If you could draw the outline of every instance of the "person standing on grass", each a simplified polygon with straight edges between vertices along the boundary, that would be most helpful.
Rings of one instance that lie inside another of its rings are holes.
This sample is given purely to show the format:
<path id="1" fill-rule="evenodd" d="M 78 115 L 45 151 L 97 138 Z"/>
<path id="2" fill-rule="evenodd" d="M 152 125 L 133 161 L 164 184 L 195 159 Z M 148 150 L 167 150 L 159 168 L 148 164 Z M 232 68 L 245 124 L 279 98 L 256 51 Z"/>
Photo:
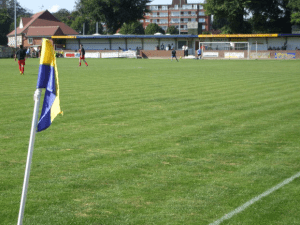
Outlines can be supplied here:
<path id="1" fill-rule="evenodd" d="M 171 60 L 172 62 L 174 57 L 177 61 L 178 62 L 179 62 L 176 56 L 176 52 L 173 48 Z"/>
<path id="2" fill-rule="evenodd" d="M 202 53 L 200 47 L 197 51 L 198 57 L 198 59 L 201 59 L 201 55 Z"/>
<path id="3" fill-rule="evenodd" d="M 24 73 L 25 60 L 26 56 L 26 51 L 27 50 L 23 49 L 23 45 L 20 45 L 20 48 L 15 54 L 14 60 L 16 61 L 16 58 L 18 58 L 18 63 L 19 67 L 20 75 L 23 75 Z"/>
<path id="4" fill-rule="evenodd" d="M 80 44 L 80 50 L 79 48 L 80 55 L 79 62 L 79 66 L 81 66 L 81 61 L 82 59 L 85 63 L 87 67 L 88 65 L 85 59 L 85 49 L 84 49 L 82 44 Z"/>
<path id="5" fill-rule="evenodd" d="M 30 48 L 28 48 L 26 52 L 26 58 L 29 58 L 30 54 Z"/>

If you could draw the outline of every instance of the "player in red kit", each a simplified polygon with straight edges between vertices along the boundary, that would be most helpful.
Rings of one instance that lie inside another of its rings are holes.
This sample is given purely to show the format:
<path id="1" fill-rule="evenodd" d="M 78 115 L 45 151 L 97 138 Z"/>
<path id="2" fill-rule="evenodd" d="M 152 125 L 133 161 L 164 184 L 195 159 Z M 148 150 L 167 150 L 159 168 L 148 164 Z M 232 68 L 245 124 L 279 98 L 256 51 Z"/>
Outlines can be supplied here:
<path id="1" fill-rule="evenodd" d="M 80 50 L 79 48 L 80 55 L 79 62 L 79 66 L 81 66 L 81 61 L 82 59 L 85 63 L 87 67 L 88 65 L 85 59 L 85 51 L 82 44 L 80 44 Z"/>
<path id="2" fill-rule="evenodd" d="M 18 58 L 18 62 L 19 66 L 20 75 L 23 75 L 24 73 L 25 59 L 26 55 L 26 51 L 27 50 L 23 49 L 23 45 L 20 45 L 20 48 L 16 53 L 14 58 L 16 62 L 16 58 Z"/>

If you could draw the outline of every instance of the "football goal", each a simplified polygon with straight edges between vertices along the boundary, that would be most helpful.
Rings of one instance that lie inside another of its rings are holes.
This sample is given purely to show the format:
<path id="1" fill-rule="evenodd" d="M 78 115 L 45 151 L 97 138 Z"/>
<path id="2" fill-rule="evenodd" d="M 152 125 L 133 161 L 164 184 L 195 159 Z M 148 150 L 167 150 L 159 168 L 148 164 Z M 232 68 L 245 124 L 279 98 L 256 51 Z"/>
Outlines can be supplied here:
<path id="1" fill-rule="evenodd" d="M 199 42 L 199 47 L 202 51 L 202 58 L 213 58 L 238 59 L 249 59 L 250 57 L 250 47 L 249 42 Z"/>

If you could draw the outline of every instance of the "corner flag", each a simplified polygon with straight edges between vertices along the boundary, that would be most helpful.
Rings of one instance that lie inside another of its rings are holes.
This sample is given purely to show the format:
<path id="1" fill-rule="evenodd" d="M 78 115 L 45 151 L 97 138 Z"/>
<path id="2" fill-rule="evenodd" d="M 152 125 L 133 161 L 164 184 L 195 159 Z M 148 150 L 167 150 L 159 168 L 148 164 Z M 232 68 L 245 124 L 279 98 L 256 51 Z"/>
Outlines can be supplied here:
<path id="1" fill-rule="evenodd" d="M 18 225 L 22 225 L 23 221 L 24 212 L 30 173 L 33 152 L 36 133 L 37 131 L 41 131 L 48 128 L 53 120 L 58 114 L 63 114 L 60 108 L 59 93 L 58 74 L 56 64 L 55 52 L 53 47 L 49 40 L 43 39 L 41 55 L 39 71 L 37 83 L 37 88 L 34 95 L 34 100 L 35 102 L 30 136 L 27 159 L 24 178 L 20 207 L 18 219 Z M 44 100 L 40 121 L 37 123 L 39 111 L 40 99 L 42 91 L 42 88 L 46 88 Z"/>
<path id="2" fill-rule="evenodd" d="M 48 39 L 43 39 L 39 71 L 37 83 L 37 88 L 46 88 L 45 94 L 42 111 L 39 122 L 38 121 L 37 131 L 39 132 L 48 128 L 56 116 L 63 113 L 60 108 L 59 91 L 58 71 L 57 69 L 55 52 L 53 47 L 51 43 Z"/>

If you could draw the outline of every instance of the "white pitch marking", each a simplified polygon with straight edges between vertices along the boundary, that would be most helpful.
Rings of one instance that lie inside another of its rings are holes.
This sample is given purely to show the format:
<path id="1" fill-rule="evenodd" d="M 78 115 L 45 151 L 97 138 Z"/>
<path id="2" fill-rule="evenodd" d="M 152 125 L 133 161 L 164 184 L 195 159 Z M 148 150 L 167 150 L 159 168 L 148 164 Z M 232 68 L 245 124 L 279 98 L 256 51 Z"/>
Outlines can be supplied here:
<path id="1" fill-rule="evenodd" d="M 231 212 L 223 216 L 223 217 L 216 221 L 210 224 L 211 225 L 218 225 L 224 221 L 229 219 L 236 214 L 240 213 L 241 212 L 251 205 L 275 191 L 279 189 L 285 185 L 290 183 L 291 182 L 295 179 L 299 177 L 300 177 L 300 172 L 295 175 L 285 180 L 281 183 L 268 190 L 260 195 L 252 199 L 241 206 L 237 208 Z"/>

